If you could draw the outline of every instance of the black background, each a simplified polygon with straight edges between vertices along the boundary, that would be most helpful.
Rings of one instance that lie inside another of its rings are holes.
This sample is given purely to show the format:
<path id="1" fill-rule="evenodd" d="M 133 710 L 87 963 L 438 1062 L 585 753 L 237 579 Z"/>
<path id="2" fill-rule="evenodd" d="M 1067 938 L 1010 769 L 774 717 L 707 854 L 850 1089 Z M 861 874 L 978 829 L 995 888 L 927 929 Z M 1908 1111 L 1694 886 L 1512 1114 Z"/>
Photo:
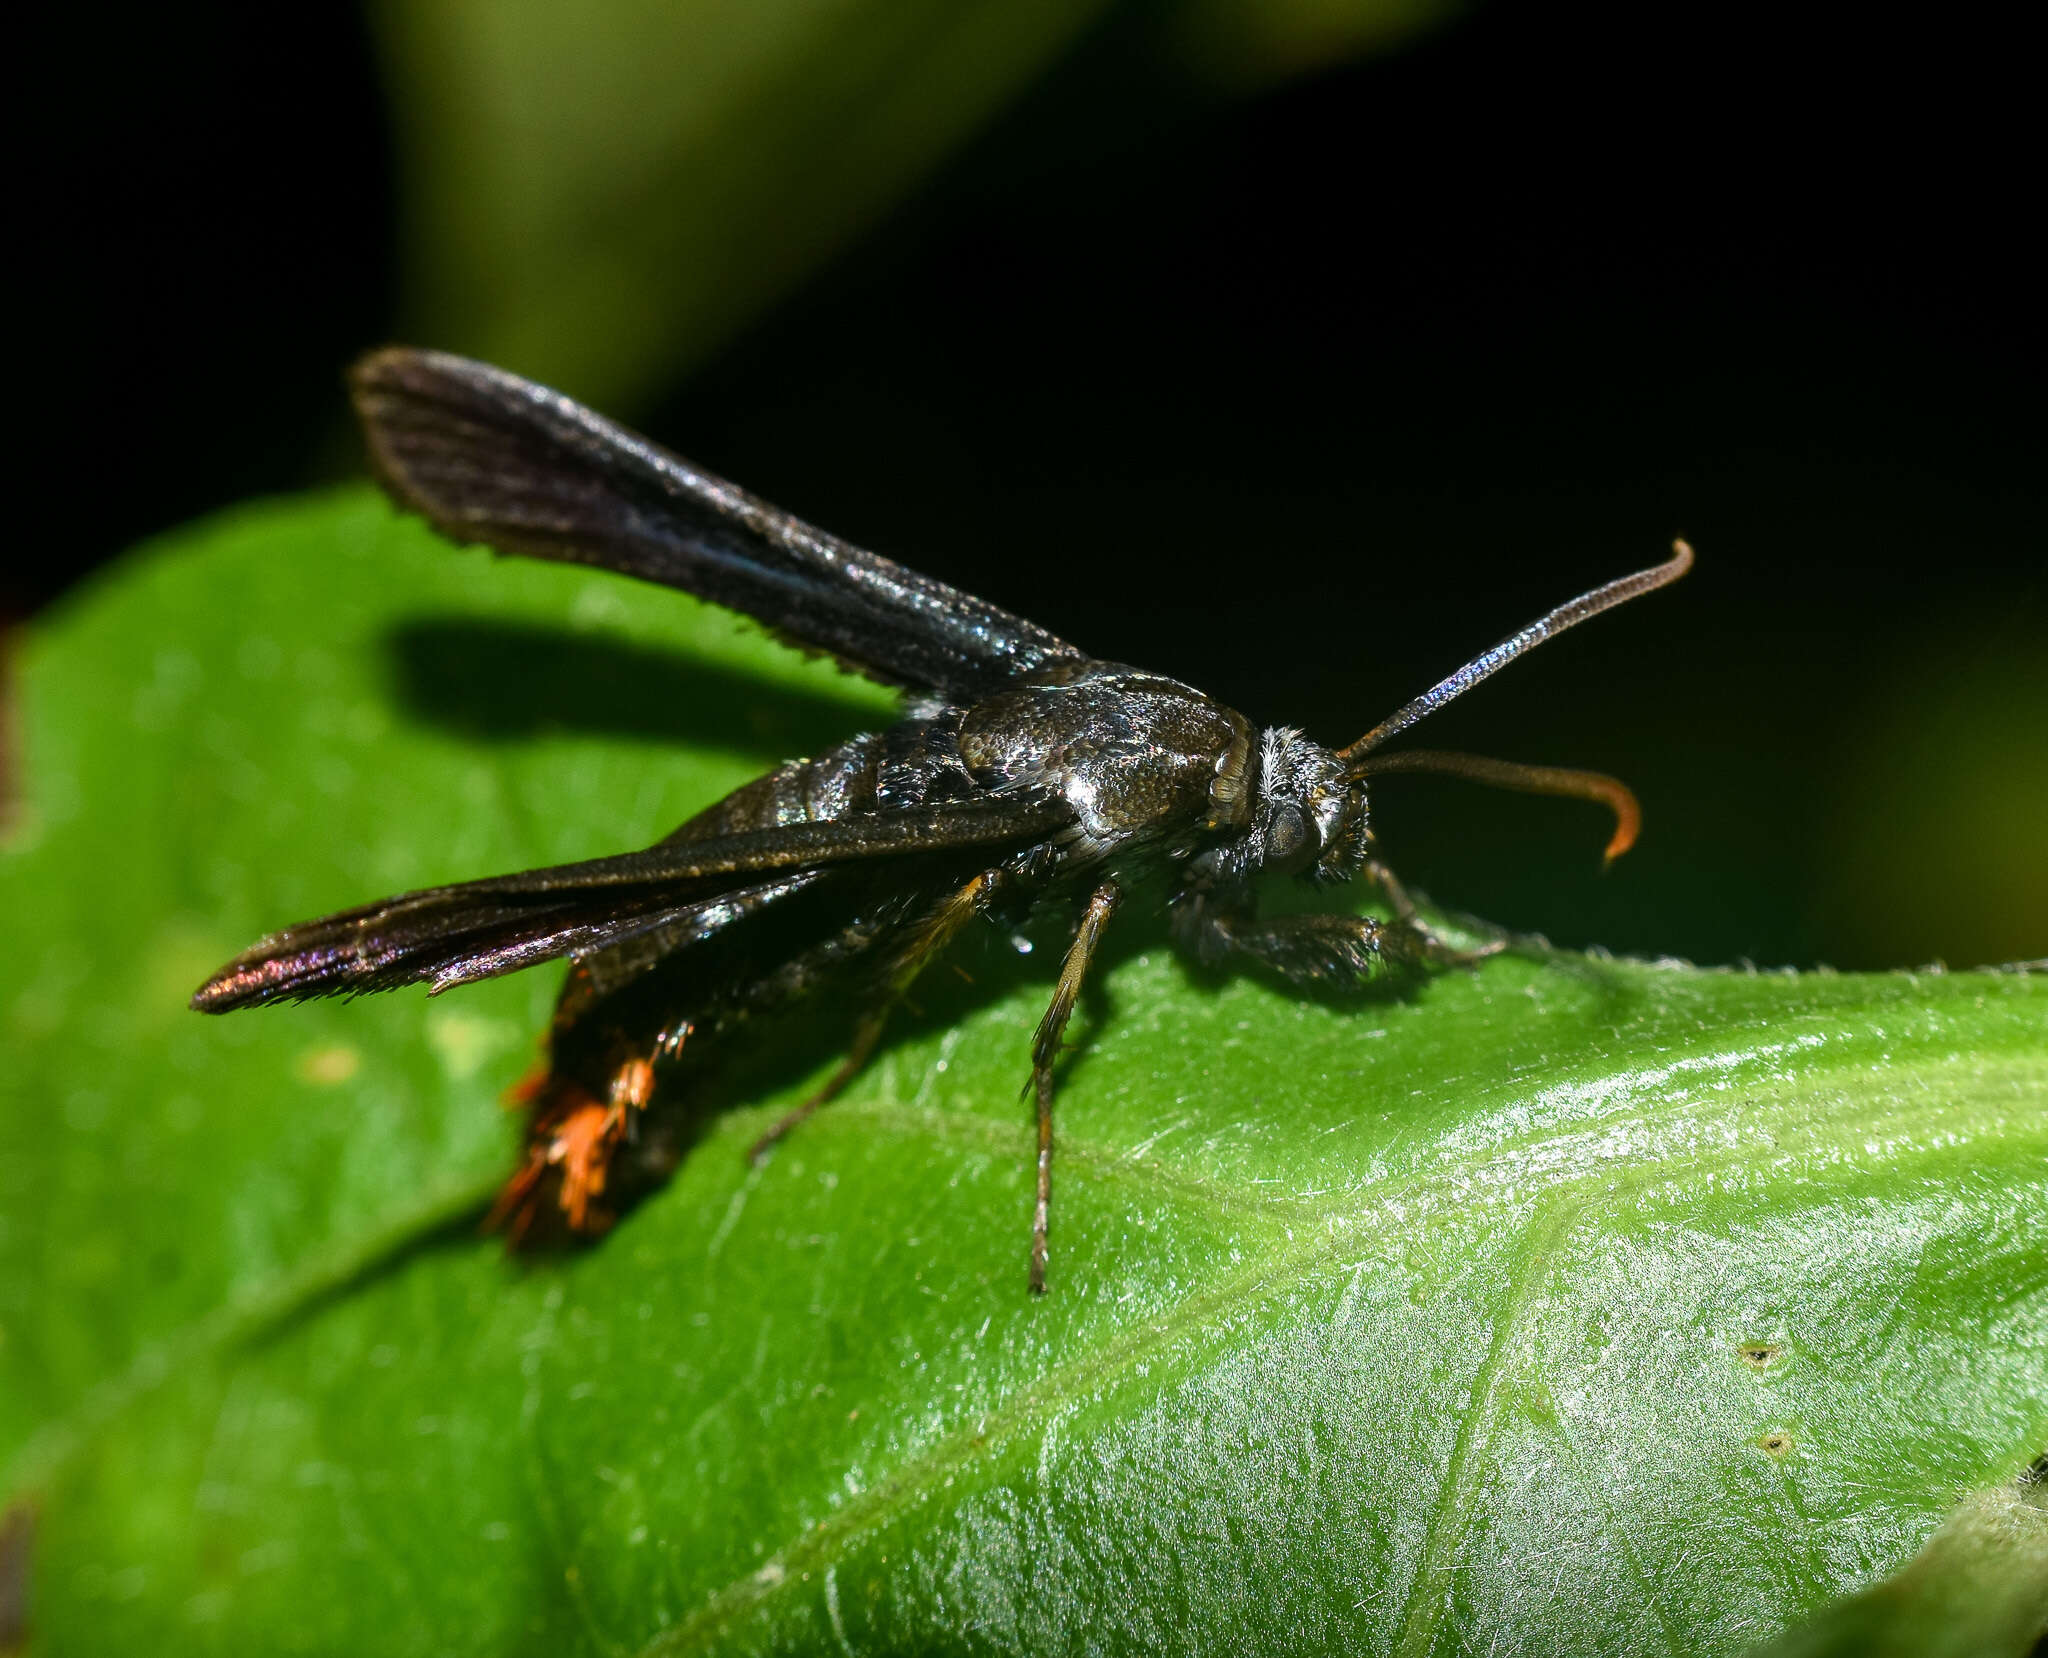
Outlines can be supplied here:
<path id="1" fill-rule="evenodd" d="M 1586 809 L 1409 778 L 1383 784 L 1378 815 L 1389 858 L 1445 901 L 1570 942 L 1696 957 L 1864 965 L 2043 952 L 1997 895 L 1945 902 L 1839 879 L 1845 837 L 1883 836 L 1890 798 L 1871 776 L 1888 698 L 2041 669 L 2047 546 L 2038 264 L 2039 156 L 2026 51 L 2002 13 L 1949 8 L 1894 36 L 1869 15 L 1561 4 L 1482 7 L 1409 49 L 1242 101 L 1217 100 L 1160 58 L 1152 14 L 1127 7 L 894 216 L 654 410 L 628 411 L 672 445 L 818 522 L 1026 613 L 1099 653 L 1174 672 L 1247 710 L 1341 743 L 1484 645 L 1576 590 L 1659 558 L 1676 532 L 1701 549 L 1695 576 L 1544 651 L 1417 732 L 1418 741 L 1621 771 L 1643 794 L 1650 825 L 1641 849 L 1604 879 L 1595 872 L 1603 828 Z M 391 153 L 366 30 L 352 7 L 307 3 L 261 28 L 227 8 L 49 21 L 52 102 L 73 114 L 40 130 L 25 209 L 31 324 L 20 355 L 33 415 L 15 449 L 30 507 L 0 605 L 29 614 L 136 537 L 255 491 L 287 489 L 347 467 L 338 370 L 398 326 Z M 1981 697 L 1991 742 L 2024 759 L 2047 734 Z M 1922 883 L 1939 891 L 1970 850 L 1935 838 Z"/>

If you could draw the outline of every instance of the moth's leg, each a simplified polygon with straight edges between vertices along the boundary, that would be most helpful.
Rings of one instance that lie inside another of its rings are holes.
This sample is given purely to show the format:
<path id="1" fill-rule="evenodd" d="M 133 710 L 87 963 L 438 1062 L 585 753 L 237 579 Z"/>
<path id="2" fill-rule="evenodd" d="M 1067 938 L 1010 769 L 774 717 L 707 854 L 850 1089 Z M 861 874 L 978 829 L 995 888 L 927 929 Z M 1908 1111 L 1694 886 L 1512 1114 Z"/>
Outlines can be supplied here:
<path id="1" fill-rule="evenodd" d="M 1114 882 L 1105 882 L 1092 893 L 1066 957 L 1054 996 L 1037 1030 L 1033 1045 L 1033 1070 L 1030 1088 L 1035 1094 L 1037 1109 L 1036 1194 L 1030 1264 L 1030 1288 L 1035 1295 L 1044 1293 L 1046 1286 L 1054 1082 L 1054 1069 L 1066 1027 L 1106 925 L 1121 901 L 1121 891 Z"/>
<path id="2" fill-rule="evenodd" d="M 1204 956 L 1235 956 L 1255 961 L 1291 984 L 1304 988 L 1341 989 L 1383 978 L 1393 967 L 1428 965 L 1420 940 L 1405 928 L 1358 916 L 1306 914 L 1265 920 L 1219 916 L 1209 918 L 1206 930 L 1211 946 Z"/>
<path id="3" fill-rule="evenodd" d="M 1421 944 L 1425 963 L 1431 966 L 1470 966 L 1507 948 L 1505 940 L 1493 940 L 1476 950 L 1462 951 L 1440 936 L 1422 920 L 1404 886 L 1385 863 L 1376 857 L 1367 857 L 1360 872 L 1382 891 L 1400 923 Z"/>
<path id="4" fill-rule="evenodd" d="M 1393 924 L 1362 916 L 1311 913 L 1260 920 L 1251 911 L 1248 902 L 1229 904 L 1198 896 L 1184 903 L 1175 915 L 1177 939 L 1205 964 L 1219 965 L 1233 958 L 1253 960 L 1293 985 L 1308 989 L 1343 990 L 1380 979 L 1397 970 L 1432 970 L 1473 963 L 1492 951 L 1467 953 L 1454 950 L 1420 926 L 1398 919 Z"/>
<path id="5" fill-rule="evenodd" d="M 749 1152 L 749 1160 L 758 1165 L 781 1139 L 819 1109 L 832 1101 L 864 1066 L 884 1029 L 892 1004 L 886 1003 L 864 1016 L 857 1027 L 853 1043 L 845 1059 L 826 1082 L 809 1097 L 786 1113 L 754 1142 Z"/>
<path id="6" fill-rule="evenodd" d="M 892 962 L 887 973 L 883 1000 L 861 1018 L 848 1056 L 820 1088 L 776 1122 L 750 1148 L 749 1159 L 758 1164 L 784 1136 L 833 1099 L 859 1073 L 874 1050 L 893 1007 L 921 971 L 986 905 L 1000 878 L 1000 871 L 988 871 L 979 875 L 952 894 L 914 933 Z"/>

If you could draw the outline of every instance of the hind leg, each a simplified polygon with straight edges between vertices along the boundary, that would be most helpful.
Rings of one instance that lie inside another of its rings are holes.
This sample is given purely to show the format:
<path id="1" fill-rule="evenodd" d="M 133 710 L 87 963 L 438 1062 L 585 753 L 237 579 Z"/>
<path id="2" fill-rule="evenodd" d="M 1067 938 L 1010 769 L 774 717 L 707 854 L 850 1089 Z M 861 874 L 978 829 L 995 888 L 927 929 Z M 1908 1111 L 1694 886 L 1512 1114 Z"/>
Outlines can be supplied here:
<path id="1" fill-rule="evenodd" d="M 862 1069 L 876 1046 L 892 1009 L 923 969 L 974 917 L 985 910 L 1001 879 L 998 871 L 979 874 L 945 899 L 900 949 L 887 972 L 879 1003 L 862 1016 L 846 1059 L 814 1094 L 780 1118 L 750 1147 L 750 1160 L 759 1165 L 782 1138 L 835 1098 Z"/>

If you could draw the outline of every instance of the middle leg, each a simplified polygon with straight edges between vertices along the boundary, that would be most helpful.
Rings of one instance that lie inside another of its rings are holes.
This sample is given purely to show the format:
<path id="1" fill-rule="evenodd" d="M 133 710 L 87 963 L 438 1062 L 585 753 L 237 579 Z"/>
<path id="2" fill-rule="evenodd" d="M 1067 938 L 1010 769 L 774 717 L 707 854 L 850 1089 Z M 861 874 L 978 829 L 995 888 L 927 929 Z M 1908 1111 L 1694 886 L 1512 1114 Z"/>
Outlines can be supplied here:
<path id="1" fill-rule="evenodd" d="M 1030 1263 L 1030 1290 L 1042 1295 L 1046 1288 L 1054 1084 L 1054 1067 L 1069 1020 L 1106 925 L 1121 901 L 1121 891 L 1114 882 L 1104 882 L 1091 895 L 1064 963 L 1055 994 L 1037 1030 L 1033 1045 L 1033 1070 L 1030 1088 L 1035 1094 L 1037 1109 L 1036 1193 Z"/>

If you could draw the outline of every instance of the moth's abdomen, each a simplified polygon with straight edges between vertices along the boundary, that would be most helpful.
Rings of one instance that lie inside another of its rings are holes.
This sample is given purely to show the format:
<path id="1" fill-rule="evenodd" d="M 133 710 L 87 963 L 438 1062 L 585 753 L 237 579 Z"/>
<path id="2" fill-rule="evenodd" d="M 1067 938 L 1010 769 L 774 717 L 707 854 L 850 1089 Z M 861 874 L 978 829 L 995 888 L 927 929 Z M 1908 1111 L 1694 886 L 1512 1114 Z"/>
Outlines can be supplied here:
<path id="1" fill-rule="evenodd" d="M 854 863 L 789 871 L 732 892 L 732 914 L 710 929 L 655 930 L 578 958 L 565 983 L 548 1039 L 546 1060 L 517 1092 L 529 1123 L 525 1156 L 499 1201 L 494 1218 L 516 1240 L 599 1233 L 642 1191 L 665 1175 L 697 1104 L 690 1098 L 742 1028 L 774 1023 L 799 1004 L 821 999 L 851 1018 L 888 996 L 901 951 L 978 855 L 973 848 L 885 871 Z M 807 822 L 835 822 L 872 815 L 884 808 L 884 774 L 903 770 L 885 735 L 857 736 L 813 758 L 789 762 L 727 795 L 679 827 L 663 844 L 686 844 Z"/>
<path id="2" fill-rule="evenodd" d="M 834 821 L 875 810 L 882 737 L 863 733 L 813 758 L 791 761 L 733 791 L 679 826 L 662 844 L 688 843 L 726 835 L 808 821 Z"/>

